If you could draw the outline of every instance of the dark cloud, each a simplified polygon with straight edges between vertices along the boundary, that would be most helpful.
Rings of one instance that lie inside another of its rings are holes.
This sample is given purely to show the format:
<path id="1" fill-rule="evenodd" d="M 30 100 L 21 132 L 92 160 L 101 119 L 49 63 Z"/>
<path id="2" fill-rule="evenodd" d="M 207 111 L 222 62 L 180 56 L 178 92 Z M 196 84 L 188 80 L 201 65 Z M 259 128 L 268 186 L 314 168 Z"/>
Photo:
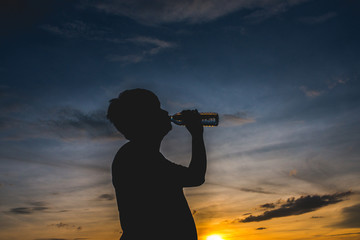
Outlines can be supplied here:
<path id="1" fill-rule="evenodd" d="M 46 203 L 41 201 L 36 201 L 38 202 L 30 202 L 29 204 L 33 206 L 31 207 L 23 207 L 13 208 L 8 212 L 15 214 L 32 214 L 37 212 L 41 212 L 50 208 L 46 207 Z"/>
<path id="2" fill-rule="evenodd" d="M 241 191 L 250 192 L 256 193 L 269 194 L 273 194 L 273 192 L 266 191 L 259 187 L 260 188 L 251 188 L 253 189 L 249 188 L 240 188 Z"/>
<path id="3" fill-rule="evenodd" d="M 358 204 L 348 207 L 342 209 L 342 214 L 343 220 L 340 222 L 333 225 L 333 227 L 346 228 L 360 228 L 360 204 Z"/>
<path id="4" fill-rule="evenodd" d="M 98 197 L 98 198 L 102 200 L 109 200 L 110 201 L 114 199 L 114 195 L 112 194 L 103 194 Z"/>
<path id="5" fill-rule="evenodd" d="M 56 224 L 52 224 L 48 226 L 52 226 L 54 227 L 66 229 L 71 230 L 75 230 L 79 231 L 83 229 L 82 228 L 81 226 L 77 226 L 73 224 L 69 224 L 61 222 L 60 222 Z"/>
<path id="6" fill-rule="evenodd" d="M 360 232 L 356 232 L 354 233 L 348 233 L 338 234 L 328 235 L 331 236 L 341 236 L 356 235 L 360 235 Z"/>
<path id="7" fill-rule="evenodd" d="M 256 230 L 264 230 L 268 228 L 265 227 L 258 227 L 260 228 L 256 228 Z"/>
<path id="8" fill-rule="evenodd" d="M 254 10 L 252 14 L 248 15 L 247 18 L 253 20 L 263 20 L 275 15 L 285 12 L 291 7 L 298 4 L 307 1 L 305 0 L 290 0 L 286 1 L 272 0 L 265 1 L 261 0 L 246 1 L 230 0 L 225 0 L 221 1 L 217 0 L 185 0 L 181 1 L 173 0 L 155 0 L 150 2 L 145 0 L 106 0 L 100 2 L 90 1 L 88 2 L 90 6 L 94 7 L 101 11 L 112 14 L 126 16 L 144 24 L 159 24 L 173 22 L 179 22 L 196 23 L 207 22 L 236 11 L 244 9 L 249 10 Z"/>
<path id="9" fill-rule="evenodd" d="M 267 203 L 262 205 L 259 207 L 264 208 L 272 208 L 270 209 L 275 208 L 275 204 L 273 203 Z"/>
<path id="10" fill-rule="evenodd" d="M 55 119 L 44 121 L 53 133 L 62 138 L 68 140 L 74 140 L 83 138 L 98 139 L 118 139 L 122 137 L 115 129 L 107 119 L 105 111 L 96 111 L 89 113 L 85 113 L 77 109 L 69 108 L 61 108 L 55 115 Z"/>
<path id="11" fill-rule="evenodd" d="M 9 209 L 11 210 L 8 212 L 15 214 L 33 214 L 37 212 L 41 212 L 48 209 L 48 207 L 42 206 L 38 206 L 34 207 L 21 207 Z"/>
<path id="12" fill-rule="evenodd" d="M 118 139 L 122 137 L 106 118 L 105 110 L 99 110 L 87 113 L 80 110 L 69 107 L 56 108 L 56 109 L 46 113 L 45 117 L 43 112 L 36 112 L 27 103 L 20 94 L 15 92 L 11 89 L 0 87 L 0 129 L 1 131 L 0 138 L 4 140 L 22 140 L 32 138 L 59 138 L 69 140 L 74 140 L 86 138 L 95 139 Z M 23 116 L 31 115 L 35 116 L 39 115 L 35 118 L 28 118 Z"/>
<path id="13" fill-rule="evenodd" d="M 273 210 L 267 211 L 260 215 L 256 216 L 251 215 L 239 221 L 244 223 L 249 222 L 257 222 L 262 221 L 269 220 L 273 218 L 283 217 L 295 215 L 300 215 L 305 213 L 314 211 L 320 208 L 328 205 L 337 203 L 343 201 L 343 198 L 352 194 L 349 190 L 348 192 L 337 193 L 330 195 L 322 195 L 324 196 L 314 195 L 302 196 L 298 199 L 290 198 L 278 208 Z"/>
<path id="14" fill-rule="evenodd" d="M 33 213 L 32 209 L 30 208 L 24 207 L 20 207 L 18 208 L 14 208 L 10 209 L 10 212 L 16 214 L 29 214 Z"/>

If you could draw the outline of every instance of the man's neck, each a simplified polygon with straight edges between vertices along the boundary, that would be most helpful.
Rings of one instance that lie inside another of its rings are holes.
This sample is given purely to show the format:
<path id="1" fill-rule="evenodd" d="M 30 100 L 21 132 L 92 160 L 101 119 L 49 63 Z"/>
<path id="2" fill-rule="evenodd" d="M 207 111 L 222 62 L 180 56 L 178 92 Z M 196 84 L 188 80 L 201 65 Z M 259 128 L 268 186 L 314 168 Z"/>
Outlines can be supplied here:
<path id="1" fill-rule="evenodd" d="M 140 149 L 138 150 L 141 151 L 142 150 L 150 152 L 159 152 L 160 150 L 161 140 L 149 139 L 139 139 L 141 140 L 131 141 L 131 142 L 136 145 L 139 146 Z"/>

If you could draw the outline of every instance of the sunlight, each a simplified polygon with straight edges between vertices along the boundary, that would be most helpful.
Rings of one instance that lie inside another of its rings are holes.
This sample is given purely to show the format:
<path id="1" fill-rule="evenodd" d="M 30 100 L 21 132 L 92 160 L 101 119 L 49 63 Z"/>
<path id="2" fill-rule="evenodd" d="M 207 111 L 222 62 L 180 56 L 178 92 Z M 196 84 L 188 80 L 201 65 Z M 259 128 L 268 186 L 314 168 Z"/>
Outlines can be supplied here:
<path id="1" fill-rule="evenodd" d="M 211 235 L 207 237 L 206 240 L 223 240 L 223 238 L 219 235 Z"/>

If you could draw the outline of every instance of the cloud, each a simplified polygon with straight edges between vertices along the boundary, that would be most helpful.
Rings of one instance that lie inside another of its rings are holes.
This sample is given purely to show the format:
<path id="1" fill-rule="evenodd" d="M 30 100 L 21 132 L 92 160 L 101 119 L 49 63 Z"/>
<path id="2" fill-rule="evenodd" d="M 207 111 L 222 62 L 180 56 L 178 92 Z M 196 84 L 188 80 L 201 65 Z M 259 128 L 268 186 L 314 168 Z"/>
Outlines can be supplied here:
<path id="1" fill-rule="evenodd" d="M 337 13 L 335 12 L 328 12 L 328 13 L 318 16 L 311 16 L 300 18 L 299 21 L 308 24 L 318 24 L 323 23 L 327 21 L 336 17 L 337 15 Z"/>
<path id="2" fill-rule="evenodd" d="M 157 38 L 142 36 L 138 36 L 140 37 L 131 38 L 126 40 L 126 42 L 129 42 L 133 44 L 139 45 L 144 49 L 140 52 L 135 54 L 124 55 L 112 54 L 107 56 L 107 60 L 114 62 L 121 62 L 125 64 L 142 62 L 143 61 L 147 59 L 149 57 L 158 54 L 164 50 L 167 49 L 176 47 L 176 44 L 171 42 L 165 41 Z"/>
<path id="3" fill-rule="evenodd" d="M 97 139 L 119 139 L 120 135 L 106 118 L 106 114 L 105 111 L 100 110 L 88 113 L 85 113 L 77 109 L 72 108 L 68 107 L 69 108 L 63 108 L 59 110 L 55 113 L 55 119 L 43 121 L 52 133 L 58 136 L 63 139 L 70 140 L 75 140 L 84 138 Z"/>
<path id="4" fill-rule="evenodd" d="M 269 192 L 262 189 L 264 188 L 259 187 L 251 188 L 245 188 L 233 186 L 225 184 L 221 184 L 212 182 L 207 182 L 207 184 L 215 185 L 218 186 L 231 189 L 236 190 L 247 192 L 256 193 L 269 194 L 273 194 L 273 192 Z"/>
<path id="5" fill-rule="evenodd" d="M 346 84 L 349 80 L 348 78 L 338 77 L 340 78 L 336 78 L 331 81 L 328 82 L 328 87 L 329 89 L 333 89 L 334 88 L 340 84 Z"/>
<path id="6" fill-rule="evenodd" d="M 328 235 L 331 236 L 343 236 L 356 235 L 360 235 L 360 232 L 355 232 L 353 233 L 348 233 L 338 234 Z"/>
<path id="7" fill-rule="evenodd" d="M 69 240 L 71 239 L 57 238 L 43 238 L 39 239 L 33 239 L 36 240 Z"/>
<path id="8" fill-rule="evenodd" d="M 267 203 L 259 206 L 262 208 L 269 208 L 270 209 L 275 208 L 275 204 L 273 203 Z"/>
<path id="9" fill-rule="evenodd" d="M 283 1 L 279 0 L 279 1 L 274 0 L 272 1 L 258 1 L 261 2 L 261 5 L 255 8 L 258 10 L 256 10 L 244 18 L 254 23 L 257 23 L 263 21 L 272 17 L 278 15 L 287 11 L 292 7 L 294 6 L 309 1 L 307 0 L 299 0 Z"/>
<path id="10" fill-rule="evenodd" d="M 247 116 L 247 113 L 241 112 L 239 112 L 235 114 L 225 114 L 221 116 L 220 121 L 221 126 L 229 127 L 232 126 L 239 126 L 244 124 L 249 123 L 255 122 L 255 119 Z"/>
<path id="11" fill-rule="evenodd" d="M 112 194 L 103 194 L 98 197 L 98 198 L 102 200 L 110 200 L 108 201 L 114 200 L 114 195 Z"/>
<path id="12" fill-rule="evenodd" d="M 83 229 L 82 228 L 81 226 L 77 226 L 73 224 L 68 224 L 60 222 L 56 224 L 52 224 L 48 226 L 53 226 L 59 228 L 61 228 L 69 230 L 75 230 L 79 231 Z"/>
<path id="13" fill-rule="evenodd" d="M 343 220 L 338 223 L 334 224 L 333 227 L 346 228 L 360 228 L 360 204 L 358 204 L 348 207 L 342 209 L 342 212 Z"/>
<path id="14" fill-rule="evenodd" d="M 111 62 L 121 62 L 130 64 L 131 63 L 137 63 L 141 62 L 145 59 L 144 55 L 139 54 L 139 55 L 134 54 L 128 55 L 119 55 L 111 54 L 106 57 L 107 60 Z"/>
<path id="15" fill-rule="evenodd" d="M 111 14 L 125 16 L 135 20 L 143 24 L 150 25 L 177 22 L 186 22 L 191 24 L 211 21 L 236 11 L 243 10 L 253 11 L 253 13 L 248 16 L 248 19 L 257 20 L 262 20 L 286 11 L 293 6 L 304 2 L 307 0 L 290 0 L 286 1 L 276 0 L 254 0 L 250 1 L 242 0 L 185 0 L 181 1 L 173 0 L 156 0 L 152 1 L 142 0 L 106 0 L 101 2 L 95 1 L 89 1 L 87 6 L 91 6 L 101 11 Z"/>
<path id="16" fill-rule="evenodd" d="M 35 240 L 85 240 L 89 238 L 75 238 L 71 239 L 57 238 L 39 238 L 41 239 L 37 238 L 39 239 L 32 239 Z"/>
<path id="17" fill-rule="evenodd" d="M 259 187 L 260 188 L 240 188 L 241 191 L 256 193 L 269 194 L 273 194 L 273 192 L 266 191 Z"/>
<path id="18" fill-rule="evenodd" d="M 34 207 L 19 207 L 10 209 L 10 211 L 9 212 L 13 214 L 26 215 L 33 214 L 37 212 L 42 212 L 45 210 L 50 209 L 44 205 L 46 205 L 46 203 L 42 202 L 30 202 L 29 204 L 33 206 Z"/>
<path id="19" fill-rule="evenodd" d="M 309 89 L 308 87 L 304 86 L 300 86 L 299 89 L 307 96 L 311 98 L 314 98 L 324 94 L 325 93 L 327 93 L 339 85 L 341 85 L 346 84 L 349 80 L 348 78 L 342 77 L 335 77 L 333 78 L 327 82 L 327 89 L 325 88 L 322 90 L 317 90 Z"/>
<path id="20" fill-rule="evenodd" d="M 17 207 L 19 208 L 14 208 L 10 209 L 10 211 L 9 212 L 13 214 L 18 214 L 22 215 L 22 214 L 26 215 L 33 214 L 37 212 L 41 212 L 48 209 L 47 207 Z"/>
<path id="21" fill-rule="evenodd" d="M 313 97 L 317 97 L 323 94 L 323 91 L 315 90 L 308 89 L 307 87 L 303 86 L 302 87 L 301 85 L 300 90 L 304 92 L 306 96 L 313 98 Z"/>
<path id="22" fill-rule="evenodd" d="M 258 227 L 260 228 L 256 228 L 256 230 L 264 230 L 268 228 L 265 227 Z"/>
<path id="23" fill-rule="evenodd" d="M 45 25 L 40 26 L 40 28 L 50 33 L 66 38 L 81 38 L 89 40 L 103 40 L 114 41 L 115 39 L 105 37 L 106 33 L 108 33 L 108 30 L 104 29 L 99 29 L 97 26 L 93 25 L 89 25 L 89 24 L 82 21 L 76 20 L 77 21 L 69 22 L 65 23 L 60 26 L 55 26 L 47 24 Z"/>
<path id="24" fill-rule="evenodd" d="M 33 213 L 32 209 L 27 207 L 20 207 L 18 208 L 14 208 L 10 209 L 10 212 L 16 214 L 29 214 Z"/>
<path id="25" fill-rule="evenodd" d="M 317 210 L 318 209 L 325 206 L 343 201 L 343 198 L 349 196 L 353 192 L 349 191 L 347 192 L 337 193 L 330 195 L 322 195 L 324 196 L 314 195 L 302 196 L 298 199 L 292 198 L 287 199 L 287 201 L 278 208 L 273 210 L 267 211 L 260 215 L 256 216 L 251 215 L 239 221 L 244 223 L 251 222 L 258 222 L 273 219 L 271 218 L 287 217 L 285 216 L 299 215 Z"/>
<path id="26" fill-rule="evenodd" d="M 128 39 L 128 41 L 139 44 L 144 45 L 148 45 L 146 44 L 157 46 L 155 47 L 164 48 L 168 48 L 173 47 L 176 45 L 170 42 L 167 42 L 159 39 L 150 37 L 141 36 L 139 37 Z"/>
<path id="27" fill-rule="evenodd" d="M 140 52 L 136 53 L 128 54 L 124 55 L 118 54 L 108 54 L 106 57 L 107 60 L 113 62 L 121 62 L 127 64 L 132 63 L 136 63 L 141 62 L 145 60 L 150 56 L 156 55 L 165 49 L 173 48 L 176 47 L 176 44 L 167 41 L 161 40 L 157 38 L 145 36 L 140 36 L 132 38 L 118 38 L 111 35 L 111 29 L 105 28 L 99 28 L 98 26 L 89 24 L 82 21 L 78 21 L 68 22 L 60 26 L 54 26 L 49 24 L 40 26 L 40 28 L 48 32 L 62 37 L 71 39 L 75 38 L 79 38 L 88 40 L 99 41 L 103 41 L 116 44 L 127 44 L 129 43 L 138 45 L 142 48 Z M 1 96 L 1 90 L 0 93 Z"/>

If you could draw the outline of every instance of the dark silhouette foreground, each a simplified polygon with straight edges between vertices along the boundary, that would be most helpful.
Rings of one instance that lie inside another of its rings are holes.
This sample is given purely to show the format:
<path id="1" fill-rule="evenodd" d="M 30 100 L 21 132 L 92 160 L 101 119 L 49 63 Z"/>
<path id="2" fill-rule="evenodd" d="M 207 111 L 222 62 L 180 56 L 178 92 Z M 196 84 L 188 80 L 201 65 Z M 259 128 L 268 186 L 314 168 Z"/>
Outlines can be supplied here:
<path id="1" fill-rule="evenodd" d="M 115 157 L 112 166 L 112 175 L 123 234 L 120 240 L 139 240 L 143 239 L 166 240 L 197 240 L 197 234 L 194 221 L 183 191 L 183 187 L 192 187 L 201 185 L 205 181 L 206 163 L 206 155 L 203 137 L 203 128 L 200 122 L 200 117 L 197 111 L 182 111 L 186 127 L 192 136 L 192 157 L 189 167 L 180 166 L 169 161 L 159 152 L 161 142 L 164 137 L 172 128 L 168 112 L 160 108 L 160 102 L 155 94 L 145 89 L 134 89 L 122 92 L 118 98 L 111 100 L 107 116 L 115 126 L 129 141 L 119 149 Z"/>

